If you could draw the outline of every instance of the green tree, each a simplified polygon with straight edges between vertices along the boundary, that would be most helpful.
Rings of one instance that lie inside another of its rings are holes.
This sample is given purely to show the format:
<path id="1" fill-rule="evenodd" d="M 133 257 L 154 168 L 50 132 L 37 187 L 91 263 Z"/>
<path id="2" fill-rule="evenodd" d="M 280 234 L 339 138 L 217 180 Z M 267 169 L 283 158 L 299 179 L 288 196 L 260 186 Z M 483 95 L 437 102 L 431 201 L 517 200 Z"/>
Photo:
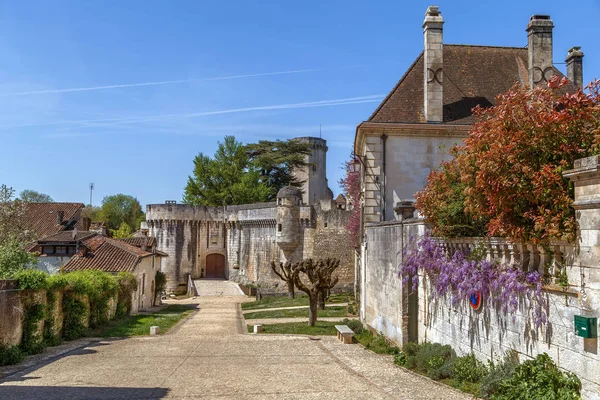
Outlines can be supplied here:
<path id="1" fill-rule="evenodd" d="M 269 197 L 270 191 L 269 187 L 261 181 L 259 171 L 250 164 L 250 160 L 245 147 L 241 142 L 236 141 L 234 136 L 225 136 L 224 142 L 220 142 L 213 158 L 200 153 L 194 160 L 194 167 L 193 176 L 189 176 L 187 184 L 184 191 L 183 202 L 187 204 L 195 205 L 218 206 L 266 201 Z"/>
<path id="2" fill-rule="evenodd" d="M 134 232 L 138 227 L 138 222 L 144 214 L 138 200 L 130 195 L 120 194 L 108 196 L 103 198 L 98 220 L 105 222 L 109 230 L 116 230 L 120 228 L 122 223 L 125 222 Z"/>
<path id="3" fill-rule="evenodd" d="M 15 240 L 23 245 L 29 243 L 35 239 L 34 234 L 26 225 L 26 219 L 27 207 L 25 202 L 14 198 L 14 189 L 5 185 L 0 185 L 0 245 L 10 240 Z"/>
<path id="4" fill-rule="evenodd" d="M 32 190 L 22 190 L 19 195 L 20 200 L 25 202 L 48 203 L 55 202 L 49 195 Z"/>
<path id="5" fill-rule="evenodd" d="M 36 259 L 35 255 L 25 250 L 22 243 L 14 236 L 0 244 L 0 279 L 8 279 L 14 277 L 15 274 L 36 264 Z"/>
<path id="6" fill-rule="evenodd" d="M 311 152 L 311 144 L 307 142 L 292 139 L 284 141 L 279 140 L 273 141 L 262 140 L 257 143 L 247 145 L 247 151 L 252 165 L 259 170 L 261 175 L 260 179 L 271 188 L 271 193 L 268 200 L 274 200 L 279 189 L 289 185 L 298 186 L 302 183 L 292 173 L 294 169 L 302 168 L 307 166 L 306 158 Z"/>
<path id="7" fill-rule="evenodd" d="M 117 230 L 112 230 L 110 231 L 113 238 L 119 239 L 128 238 L 132 237 L 132 231 L 131 227 L 126 223 L 128 222 L 123 221 Z"/>

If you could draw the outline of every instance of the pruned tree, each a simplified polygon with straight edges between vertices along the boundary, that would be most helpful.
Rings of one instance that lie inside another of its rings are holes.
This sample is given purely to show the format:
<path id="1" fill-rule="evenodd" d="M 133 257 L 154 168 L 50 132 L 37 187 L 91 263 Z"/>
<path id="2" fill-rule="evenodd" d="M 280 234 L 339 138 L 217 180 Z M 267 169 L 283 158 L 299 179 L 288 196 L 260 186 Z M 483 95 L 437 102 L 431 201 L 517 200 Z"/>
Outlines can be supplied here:
<path id="1" fill-rule="evenodd" d="M 285 263 L 279 262 L 279 266 L 276 265 L 275 261 L 271 261 L 271 268 L 276 275 L 282 280 L 287 283 L 288 293 L 290 298 L 295 298 L 294 282 L 293 273 L 293 267 L 290 261 Z"/>
<path id="2" fill-rule="evenodd" d="M 339 265 L 339 260 L 332 259 L 328 259 L 315 261 L 311 259 L 307 259 L 293 265 L 292 268 L 294 283 L 297 288 L 307 294 L 309 298 L 309 326 L 314 326 L 317 319 L 319 297 L 323 290 L 327 290 L 333 287 L 338 281 L 338 276 L 332 277 L 332 274 Z M 306 275 L 304 280 L 301 274 Z"/>
<path id="3" fill-rule="evenodd" d="M 321 268 L 323 272 L 323 283 L 322 283 L 318 301 L 318 308 L 324 311 L 325 307 L 325 302 L 329 296 L 330 291 L 338 282 L 339 278 L 336 274 L 334 277 L 333 273 L 339 266 L 341 260 L 332 258 L 328 258 L 323 261 L 319 261 L 324 264 Z"/>

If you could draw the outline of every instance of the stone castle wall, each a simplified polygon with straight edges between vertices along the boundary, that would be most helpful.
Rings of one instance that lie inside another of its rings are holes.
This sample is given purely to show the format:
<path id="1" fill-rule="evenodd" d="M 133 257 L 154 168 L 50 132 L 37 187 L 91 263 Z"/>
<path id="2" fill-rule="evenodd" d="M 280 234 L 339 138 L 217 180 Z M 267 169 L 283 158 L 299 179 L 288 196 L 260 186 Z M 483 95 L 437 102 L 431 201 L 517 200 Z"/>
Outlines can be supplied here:
<path id="1" fill-rule="evenodd" d="M 169 255 L 161 259 L 161 270 L 167 274 L 167 291 L 173 291 L 187 282 L 188 275 L 195 279 L 204 277 L 207 256 L 211 254 L 222 254 L 226 259 L 225 278 L 239 282 L 258 284 L 264 291 L 285 291 L 283 283 L 270 269 L 270 261 L 283 262 L 287 261 L 296 262 L 304 258 L 339 258 L 341 263 L 338 273 L 340 280 L 336 289 L 351 289 L 354 283 L 354 251 L 349 244 L 345 228 L 349 211 L 334 209 L 322 212 L 319 207 L 301 205 L 298 210 L 298 245 L 291 251 L 285 251 L 277 244 L 277 206 L 272 202 L 217 208 L 170 204 L 147 205 L 147 220 L 150 236 L 156 237 L 158 249 Z"/>

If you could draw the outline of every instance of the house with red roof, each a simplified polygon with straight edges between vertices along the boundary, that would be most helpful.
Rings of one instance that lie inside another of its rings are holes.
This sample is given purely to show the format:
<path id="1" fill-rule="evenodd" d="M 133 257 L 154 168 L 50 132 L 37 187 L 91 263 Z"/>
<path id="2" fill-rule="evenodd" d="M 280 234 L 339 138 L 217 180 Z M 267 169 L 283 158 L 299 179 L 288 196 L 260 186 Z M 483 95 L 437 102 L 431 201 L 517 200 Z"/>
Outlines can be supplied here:
<path id="1" fill-rule="evenodd" d="M 509 47 L 456 44 L 445 44 L 443 40 L 444 20 L 438 6 L 429 6 L 423 23 L 424 37 L 424 48 L 390 92 L 368 119 L 357 126 L 353 151 L 362 163 L 363 211 L 363 223 L 372 223 L 400 219 L 402 201 L 414 199 L 415 193 L 422 189 L 431 170 L 450 158 L 449 148 L 465 139 L 475 120 L 472 111 L 475 106 L 488 107 L 495 105 L 497 95 L 507 91 L 517 84 L 532 87 L 546 84 L 554 76 L 565 77 L 553 64 L 552 21 L 548 15 L 533 15 L 527 26 L 528 45 L 524 47 Z M 567 52 L 566 63 L 569 83 L 564 89 L 569 92 L 576 91 L 583 81 L 582 62 L 583 54 L 578 46 Z"/>

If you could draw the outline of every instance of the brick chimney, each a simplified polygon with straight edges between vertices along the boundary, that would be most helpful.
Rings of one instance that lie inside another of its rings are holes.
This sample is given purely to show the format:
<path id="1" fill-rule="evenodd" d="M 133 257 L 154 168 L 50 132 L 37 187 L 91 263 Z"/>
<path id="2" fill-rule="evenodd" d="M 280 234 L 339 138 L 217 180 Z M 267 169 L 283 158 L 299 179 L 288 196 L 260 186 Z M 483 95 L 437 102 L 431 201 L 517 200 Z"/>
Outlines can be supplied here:
<path id="1" fill-rule="evenodd" d="M 584 55 L 580 47 L 574 47 L 569 50 L 566 60 L 567 68 L 567 75 L 569 79 L 579 88 L 583 88 L 583 69 L 582 60 Z"/>
<path id="2" fill-rule="evenodd" d="M 424 114 L 426 122 L 432 122 L 439 123 L 443 122 L 443 60 L 443 27 L 444 21 L 438 6 L 429 6 L 426 12 L 423 25 L 424 33 Z"/>
<path id="3" fill-rule="evenodd" d="M 56 223 L 57 225 L 61 225 L 63 223 L 64 213 L 63 211 L 56 211 Z"/>
<path id="4" fill-rule="evenodd" d="M 529 85 L 532 88 L 538 85 L 545 85 L 550 78 L 554 75 L 553 62 L 552 58 L 553 54 L 552 31 L 554 26 L 552 21 L 548 15 L 533 15 L 530 19 L 527 27 L 528 37 L 528 52 L 529 74 Z"/>

